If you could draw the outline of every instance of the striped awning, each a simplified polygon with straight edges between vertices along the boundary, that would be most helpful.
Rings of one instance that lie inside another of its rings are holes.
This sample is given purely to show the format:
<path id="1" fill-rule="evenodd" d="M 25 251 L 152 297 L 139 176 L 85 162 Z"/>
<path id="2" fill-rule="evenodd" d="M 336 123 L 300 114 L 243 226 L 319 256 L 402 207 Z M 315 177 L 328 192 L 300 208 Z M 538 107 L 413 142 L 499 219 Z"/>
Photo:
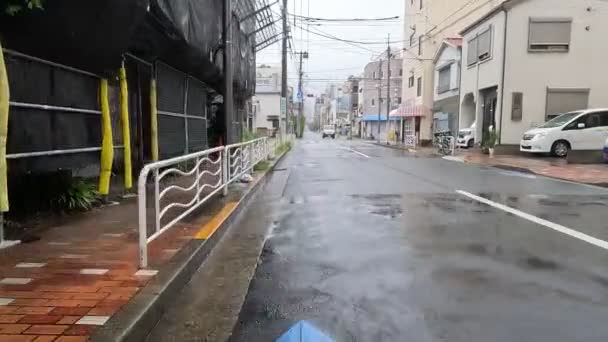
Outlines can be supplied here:
<path id="1" fill-rule="evenodd" d="M 395 117 L 399 118 L 400 117 L 419 117 L 426 116 L 431 113 L 430 108 L 422 105 L 408 105 L 402 104 L 398 108 L 394 110 L 389 114 L 391 118 Z"/>

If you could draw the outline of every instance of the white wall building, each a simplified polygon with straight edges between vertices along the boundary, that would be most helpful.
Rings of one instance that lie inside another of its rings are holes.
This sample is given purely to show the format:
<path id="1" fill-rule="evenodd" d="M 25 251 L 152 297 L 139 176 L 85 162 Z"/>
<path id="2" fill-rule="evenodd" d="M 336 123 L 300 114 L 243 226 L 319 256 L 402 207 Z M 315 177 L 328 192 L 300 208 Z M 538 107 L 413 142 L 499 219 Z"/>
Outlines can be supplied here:
<path id="1" fill-rule="evenodd" d="M 462 39 L 458 37 L 445 39 L 436 54 L 433 61 L 435 66 L 434 81 L 434 94 L 433 117 L 434 122 L 433 126 L 435 132 L 444 132 L 448 131 L 455 135 L 458 130 L 459 98 L 460 93 L 459 89 L 460 85 L 461 61 L 461 51 Z"/>
<path id="2" fill-rule="evenodd" d="M 608 30 L 608 2 L 601 0 L 574 1 L 570 0 L 509 0 L 461 31 L 464 40 L 460 100 L 460 127 L 466 127 L 477 119 L 477 142 L 481 142 L 487 132 L 488 126 L 493 125 L 500 131 L 500 143 L 506 145 L 517 145 L 525 131 L 560 113 L 591 107 L 608 107 L 608 79 L 605 75 L 605 66 L 608 59 L 608 44 L 604 44 Z"/>
<path id="3" fill-rule="evenodd" d="M 254 130 L 263 135 L 271 134 L 279 129 L 281 121 L 285 122 L 281 114 L 281 70 L 279 66 L 263 65 L 259 65 L 256 71 L 257 75 L 256 80 L 256 93 L 253 99 L 254 111 Z"/>
<path id="4" fill-rule="evenodd" d="M 461 0 L 405 0 L 404 35 L 405 40 L 403 58 L 403 104 L 400 111 L 406 116 L 406 131 L 414 131 L 421 142 L 427 142 L 432 139 L 433 125 L 433 111 L 435 86 L 434 82 L 435 68 L 434 58 L 445 39 L 454 37 L 463 29 L 506 0 L 485 0 L 481 1 Z"/>

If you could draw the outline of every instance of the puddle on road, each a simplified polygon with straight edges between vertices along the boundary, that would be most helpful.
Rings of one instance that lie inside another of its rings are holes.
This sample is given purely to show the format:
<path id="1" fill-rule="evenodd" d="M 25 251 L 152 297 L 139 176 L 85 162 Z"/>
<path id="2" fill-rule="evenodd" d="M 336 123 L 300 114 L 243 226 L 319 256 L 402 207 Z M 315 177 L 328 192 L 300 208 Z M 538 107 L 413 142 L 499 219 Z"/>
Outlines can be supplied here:
<path id="1" fill-rule="evenodd" d="M 526 258 L 523 262 L 524 266 L 531 269 L 538 270 L 556 270 L 561 268 L 556 262 L 538 257 L 533 256 Z"/>
<path id="2" fill-rule="evenodd" d="M 363 206 L 365 207 L 368 213 L 389 219 L 395 219 L 402 216 L 404 212 L 401 206 L 401 201 L 402 195 L 398 194 L 354 194 L 349 197 L 356 199 L 364 200 Z"/>

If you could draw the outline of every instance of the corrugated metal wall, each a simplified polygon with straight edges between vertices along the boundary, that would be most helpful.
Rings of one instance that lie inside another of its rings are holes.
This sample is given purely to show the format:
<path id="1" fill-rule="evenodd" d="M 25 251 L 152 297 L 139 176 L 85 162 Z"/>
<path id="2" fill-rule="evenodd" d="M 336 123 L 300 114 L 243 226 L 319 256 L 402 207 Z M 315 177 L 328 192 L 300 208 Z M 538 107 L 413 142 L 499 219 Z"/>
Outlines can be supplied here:
<path id="1" fill-rule="evenodd" d="M 208 147 L 207 132 L 207 93 L 206 86 L 201 82 L 163 63 L 157 62 L 156 69 L 158 88 L 158 106 L 159 146 L 161 159 L 177 156 L 202 150 Z"/>

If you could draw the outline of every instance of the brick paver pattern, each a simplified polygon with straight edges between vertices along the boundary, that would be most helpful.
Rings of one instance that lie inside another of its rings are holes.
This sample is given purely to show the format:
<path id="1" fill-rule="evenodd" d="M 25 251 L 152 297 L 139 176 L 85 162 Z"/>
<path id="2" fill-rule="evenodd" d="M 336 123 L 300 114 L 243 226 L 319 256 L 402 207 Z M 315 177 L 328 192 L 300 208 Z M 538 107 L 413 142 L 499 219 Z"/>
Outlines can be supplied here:
<path id="1" fill-rule="evenodd" d="M 137 275 L 138 263 L 137 229 L 135 224 L 125 227 L 117 222 L 122 210 L 131 216 L 136 211 L 134 204 L 126 204 L 113 209 L 105 208 L 86 216 L 84 222 L 54 228 L 46 232 L 40 241 L 20 245 L 0 251 L 0 322 L 0 341 L 7 342 L 17 341 L 40 342 L 46 341 L 69 342 L 86 341 L 92 332 L 104 323 L 124 305 L 155 276 L 153 271 Z M 198 232 L 200 225 L 181 224 L 170 230 L 150 245 L 149 256 L 153 269 L 167 261 Z"/>

